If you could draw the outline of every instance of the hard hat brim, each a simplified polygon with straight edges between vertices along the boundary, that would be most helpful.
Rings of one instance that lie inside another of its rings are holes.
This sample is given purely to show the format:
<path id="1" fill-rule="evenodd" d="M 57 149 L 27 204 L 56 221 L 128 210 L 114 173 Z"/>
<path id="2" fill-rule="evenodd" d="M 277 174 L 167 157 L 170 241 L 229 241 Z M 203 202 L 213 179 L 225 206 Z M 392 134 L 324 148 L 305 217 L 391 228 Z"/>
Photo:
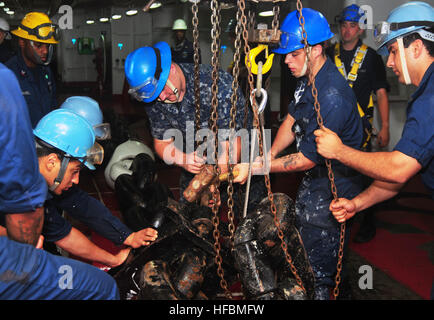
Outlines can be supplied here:
<path id="1" fill-rule="evenodd" d="M 300 47 L 292 47 L 291 49 L 287 48 L 282 48 L 280 47 L 272 50 L 273 53 L 280 54 L 287 54 L 302 48 L 304 48 L 304 45 L 300 45 Z"/>

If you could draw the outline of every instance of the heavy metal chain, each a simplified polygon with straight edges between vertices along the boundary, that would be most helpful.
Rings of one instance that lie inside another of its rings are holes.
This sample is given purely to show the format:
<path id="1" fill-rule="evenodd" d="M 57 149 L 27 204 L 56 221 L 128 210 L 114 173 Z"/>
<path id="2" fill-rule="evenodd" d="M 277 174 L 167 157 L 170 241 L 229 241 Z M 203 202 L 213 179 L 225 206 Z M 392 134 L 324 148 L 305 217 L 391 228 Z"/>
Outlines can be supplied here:
<path id="1" fill-rule="evenodd" d="M 274 5 L 273 8 L 273 13 L 272 28 L 275 34 L 277 34 L 279 27 L 279 22 L 280 6 L 278 5 Z"/>
<path id="2" fill-rule="evenodd" d="M 249 10 L 248 15 L 248 23 L 247 30 L 254 30 L 255 24 L 255 12 Z"/>
<path id="3" fill-rule="evenodd" d="M 335 287 L 333 293 L 335 300 L 339 294 L 339 286 L 341 279 L 340 275 L 342 268 L 343 253 L 345 233 L 345 227 L 346 225 L 344 221 L 340 227 L 340 241 L 338 255 L 337 269 L 337 273 L 335 279 Z M 323 119 L 320 112 L 320 105 L 318 99 L 318 92 L 315 85 L 315 78 L 312 72 L 309 72 L 309 82 L 312 86 L 312 94 L 314 98 L 314 106 L 317 116 L 317 122 L 320 128 L 324 127 L 323 126 Z M 301 0 L 297 0 L 297 8 L 299 15 L 299 22 L 302 29 L 302 36 L 304 43 L 304 48 L 306 56 L 308 60 L 308 67 L 310 62 L 309 58 L 308 49 L 307 34 L 304 26 L 306 22 L 302 13 L 303 6 L 302 5 Z M 331 166 L 331 161 L 328 159 L 325 160 L 328 172 L 328 176 L 331 184 L 331 191 L 333 195 L 334 200 L 338 200 L 337 190 L 334 179 L 334 175 Z"/>
<path id="4" fill-rule="evenodd" d="M 198 15 L 198 8 L 197 1 L 194 1 L 192 5 L 192 10 L 193 16 L 192 20 L 193 30 L 193 38 L 194 60 L 194 90 L 195 112 L 195 132 L 198 132 L 200 128 L 200 90 L 199 67 L 199 46 Z M 195 149 L 197 146 L 195 144 Z M 195 141 L 196 144 L 196 138 Z"/>
<path id="5" fill-rule="evenodd" d="M 241 17 L 241 13 L 238 0 L 238 9 L 236 15 L 236 20 L 237 22 L 235 30 L 236 39 L 235 40 L 235 49 L 232 74 L 233 74 L 231 102 L 230 119 L 230 132 L 229 146 L 228 169 L 228 188 L 227 186 L 228 198 L 227 202 L 228 208 L 228 213 L 230 238 L 232 251 L 234 250 L 234 234 L 235 230 L 234 217 L 234 213 L 233 209 L 234 205 L 233 194 L 234 190 L 233 185 L 234 176 L 233 175 L 233 169 L 234 165 L 231 163 L 233 156 L 233 147 L 235 131 L 235 125 L 237 108 L 239 83 L 238 80 L 239 76 L 239 72 L 241 40 L 241 27 L 239 23 Z"/>
<path id="6" fill-rule="evenodd" d="M 211 21 L 212 26 L 211 35 L 212 39 L 211 50 L 213 54 L 212 57 L 212 64 L 213 68 L 212 73 L 212 78 L 213 82 L 211 87 L 212 95 L 211 103 L 212 109 L 210 120 L 213 137 L 210 141 L 214 141 L 213 158 L 215 162 L 214 167 L 214 173 L 217 178 L 219 176 L 221 171 L 218 165 L 218 125 L 217 127 L 218 114 L 217 110 L 218 106 L 218 83 L 219 77 L 218 73 L 219 59 L 218 55 L 220 39 L 219 41 L 220 34 L 218 25 L 219 19 L 219 11 L 218 9 L 219 5 L 217 0 L 212 0 L 210 5 L 212 10 Z M 220 239 L 220 233 L 218 229 L 219 225 L 219 216 L 218 218 L 219 210 L 219 197 L 218 182 L 217 182 L 213 191 L 213 218 L 212 222 L 214 227 L 213 234 L 215 242 L 214 241 L 215 257 L 215 262 L 217 266 L 217 273 L 220 278 L 220 286 L 225 292 L 225 294 L 228 299 L 232 299 L 232 295 L 228 288 L 228 285 L 224 277 L 224 271 L 222 267 L 221 246 L 219 241 Z"/>
<path id="7" fill-rule="evenodd" d="M 285 257 L 296 280 L 301 289 L 306 292 L 302 281 L 293 263 L 292 257 L 289 254 L 287 245 L 284 239 L 284 235 L 282 230 L 281 230 L 279 221 L 277 215 L 277 211 L 276 206 L 274 202 L 274 197 L 271 188 L 270 180 L 268 174 L 265 174 L 264 176 L 268 194 L 268 198 L 270 202 L 271 211 L 274 217 L 274 222 L 276 227 L 278 231 L 278 236 L 281 242 L 281 247 L 285 255 Z M 262 131 L 259 128 L 259 118 L 257 110 L 256 101 L 254 98 L 254 82 L 253 75 L 251 71 L 251 62 L 248 58 L 247 66 L 248 72 L 248 80 L 250 88 L 250 99 L 253 103 L 252 107 L 254 118 L 254 127 L 258 133 L 259 147 L 259 152 L 261 157 L 264 156 Z M 241 21 L 243 28 L 244 50 L 247 57 L 249 57 L 250 48 L 248 42 L 247 19 L 245 13 L 245 0 L 240 0 L 240 5 L 242 13 Z"/>

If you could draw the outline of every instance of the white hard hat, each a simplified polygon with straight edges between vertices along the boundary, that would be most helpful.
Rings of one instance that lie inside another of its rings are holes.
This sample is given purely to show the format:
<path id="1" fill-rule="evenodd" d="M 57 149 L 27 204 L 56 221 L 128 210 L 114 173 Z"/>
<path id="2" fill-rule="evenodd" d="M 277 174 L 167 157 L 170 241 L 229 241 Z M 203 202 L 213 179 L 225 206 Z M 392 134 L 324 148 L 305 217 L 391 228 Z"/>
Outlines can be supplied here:
<path id="1" fill-rule="evenodd" d="M 10 27 L 8 23 L 4 18 L 0 18 L 0 30 L 4 31 L 6 34 L 5 39 L 9 40 L 11 39 L 11 35 L 9 31 L 10 31 Z"/>
<path id="2" fill-rule="evenodd" d="M 182 19 L 178 19 L 174 21 L 173 25 L 172 30 L 187 30 L 187 26 L 186 22 Z"/>
<path id="3" fill-rule="evenodd" d="M 155 157 L 153 151 L 146 145 L 138 141 L 131 140 L 127 140 L 127 141 L 117 146 L 109 162 L 106 167 L 104 172 L 106 183 L 113 189 L 115 189 L 115 181 L 118 176 L 122 174 L 132 174 L 132 171 L 129 169 L 134 159 L 138 154 L 143 153 L 148 154 L 155 162 Z"/>

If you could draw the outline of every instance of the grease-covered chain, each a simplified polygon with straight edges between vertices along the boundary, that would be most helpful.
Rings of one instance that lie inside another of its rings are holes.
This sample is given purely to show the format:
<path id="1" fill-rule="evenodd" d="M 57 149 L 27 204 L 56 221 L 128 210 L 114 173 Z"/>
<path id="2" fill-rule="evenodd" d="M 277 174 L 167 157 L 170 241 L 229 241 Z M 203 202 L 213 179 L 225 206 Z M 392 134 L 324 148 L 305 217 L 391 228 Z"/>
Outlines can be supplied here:
<path id="1" fill-rule="evenodd" d="M 236 39 L 234 44 L 235 48 L 232 75 L 233 75 L 231 100 L 230 121 L 230 130 L 228 166 L 228 188 L 227 186 L 228 198 L 227 202 L 228 208 L 228 217 L 229 223 L 228 227 L 230 235 L 231 248 L 233 253 L 234 247 L 234 231 L 235 233 L 234 215 L 233 206 L 234 208 L 233 191 L 234 193 L 233 182 L 234 178 L 233 171 L 234 164 L 232 164 L 233 154 L 233 146 L 235 135 L 235 122 L 237 110 L 238 96 L 239 84 L 238 80 L 239 76 L 239 72 L 241 41 L 241 27 L 238 22 L 241 18 L 241 12 L 239 4 L 240 0 L 238 0 L 238 9 L 236 15 L 236 20 L 237 22 L 235 30 Z"/>
<path id="2" fill-rule="evenodd" d="M 210 120 L 213 138 L 210 141 L 214 141 L 213 156 L 212 156 L 215 162 L 214 167 L 214 173 L 217 178 L 219 176 L 221 171 L 218 165 L 218 129 L 217 125 L 218 115 L 217 108 L 218 110 L 218 79 L 219 81 L 218 72 L 218 53 L 219 49 L 218 45 L 219 41 L 219 28 L 217 24 L 219 20 L 218 15 L 218 4 L 217 0 L 212 0 L 210 5 L 212 11 L 211 20 L 212 28 L 211 32 L 212 42 L 211 46 L 212 56 L 211 62 L 213 67 L 212 74 L 212 78 L 213 82 L 211 87 L 212 97 L 211 102 L 212 110 Z M 228 285 L 224 277 L 224 271 L 222 267 L 222 263 L 220 239 L 220 233 L 218 229 L 219 225 L 219 197 L 218 182 L 217 182 L 213 191 L 213 217 L 212 222 L 214 227 L 213 234 L 214 238 L 215 262 L 217 266 L 217 273 L 220 278 L 220 285 L 228 299 L 232 299 L 232 295 L 228 288 Z"/>
<path id="3" fill-rule="evenodd" d="M 193 55 L 194 61 L 194 90 L 195 112 L 195 132 L 198 132 L 200 128 L 200 90 L 199 67 L 199 46 L 198 15 L 198 8 L 197 1 L 194 1 L 192 5 L 192 12 L 193 16 L 192 20 L 193 28 L 193 41 L 194 57 Z M 196 140 L 195 138 L 195 143 L 197 143 Z M 194 146 L 197 147 L 197 145 Z"/>
<path id="4" fill-rule="evenodd" d="M 306 292 L 302 281 L 293 263 L 292 257 L 289 254 L 287 245 L 285 241 L 283 232 L 280 225 L 277 215 L 277 211 L 271 187 L 270 179 L 268 174 L 264 174 L 265 183 L 267 188 L 268 197 L 270 204 L 271 212 L 273 213 L 274 221 L 281 244 L 282 251 L 284 252 L 285 257 L 296 280 L 301 289 Z M 262 130 L 259 129 L 259 117 L 258 115 L 254 90 L 254 82 L 253 75 L 251 71 L 251 63 L 249 59 L 247 59 L 248 81 L 250 88 L 250 100 L 253 102 L 252 109 L 254 117 L 254 127 L 258 133 L 259 147 L 259 153 L 261 157 L 264 156 L 263 143 Z M 248 42 L 247 19 L 244 12 L 245 10 L 245 0 L 240 0 L 242 12 L 241 22 L 243 27 L 244 51 L 247 57 L 249 57 L 250 48 Z"/>
<path id="5" fill-rule="evenodd" d="M 346 225 L 344 221 L 340 227 L 340 235 L 338 257 L 337 267 L 337 271 L 335 279 L 335 287 L 333 291 L 334 298 L 336 299 L 339 294 L 339 286 L 341 279 L 340 274 L 342 269 L 343 251 L 344 247 L 345 231 Z M 311 71 L 309 74 L 309 82 L 312 87 L 312 94 L 314 98 L 314 107 L 316 112 L 317 118 L 317 122 L 320 128 L 324 127 L 323 126 L 323 119 L 320 112 L 320 105 L 318 99 L 318 92 L 315 85 L 315 77 Z M 301 0 L 297 0 L 297 9 L 299 13 L 299 22 L 302 29 L 302 36 L 304 43 L 304 48 L 308 61 L 308 66 L 310 61 L 309 62 L 307 35 L 304 25 L 305 25 L 305 21 L 304 17 L 302 13 L 303 6 L 302 5 Z M 328 173 L 328 177 L 330 181 L 331 186 L 331 190 L 334 200 L 338 200 L 337 190 L 334 179 L 334 175 L 332 169 L 330 160 L 326 158 L 325 162 L 327 167 Z"/>

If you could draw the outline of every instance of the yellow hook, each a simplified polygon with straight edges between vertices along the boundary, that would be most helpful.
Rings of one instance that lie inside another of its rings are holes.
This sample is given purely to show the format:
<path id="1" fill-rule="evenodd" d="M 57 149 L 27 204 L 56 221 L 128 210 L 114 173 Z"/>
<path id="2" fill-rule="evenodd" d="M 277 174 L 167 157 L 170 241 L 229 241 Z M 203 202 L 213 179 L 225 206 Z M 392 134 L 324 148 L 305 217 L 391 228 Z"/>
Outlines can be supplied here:
<path id="1" fill-rule="evenodd" d="M 264 50 L 266 50 L 266 61 L 263 65 L 262 70 L 262 74 L 266 74 L 271 68 L 273 63 L 274 53 L 269 55 L 268 54 L 268 46 L 263 44 L 259 44 L 256 48 L 251 49 L 249 54 L 245 59 L 245 63 L 247 67 L 249 62 L 249 60 L 248 62 L 250 56 L 251 68 L 251 72 L 256 75 L 257 75 L 258 71 L 258 66 L 255 60 L 258 55 Z"/>

